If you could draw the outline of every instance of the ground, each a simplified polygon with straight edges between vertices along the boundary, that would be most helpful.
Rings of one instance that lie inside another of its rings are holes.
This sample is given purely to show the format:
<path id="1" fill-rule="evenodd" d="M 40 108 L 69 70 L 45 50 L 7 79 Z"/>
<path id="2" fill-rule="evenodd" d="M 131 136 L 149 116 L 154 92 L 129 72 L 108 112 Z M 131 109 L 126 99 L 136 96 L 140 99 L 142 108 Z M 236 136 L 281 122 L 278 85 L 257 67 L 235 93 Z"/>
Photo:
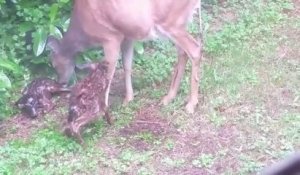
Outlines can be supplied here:
<path id="1" fill-rule="evenodd" d="M 194 115 L 185 114 L 184 107 L 185 97 L 188 92 L 188 75 L 184 79 L 180 92 L 174 102 L 164 108 L 158 105 L 160 97 L 166 93 L 170 79 L 171 67 L 175 61 L 174 48 L 168 43 L 157 41 L 146 45 L 145 53 L 137 56 L 133 74 L 135 94 L 135 100 L 127 106 L 120 105 L 124 94 L 123 69 L 118 69 L 112 86 L 111 99 L 112 114 L 115 120 L 111 127 L 101 119 L 84 130 L 84 136 L 87 146 L 83 148 L 73 140 L 64 136 L 60 130 L 67 114 L 67 97 L 55 98 L 57 108 L 47 115 L 36 120 L 31 120 L 17 115 L 0 124 L 0 174 L 136 174 L 140 175 L 157 174 L 213 175 L 218 174 L 258 174 L 265 167 L 283 158 L 293 151 L 300 149 L 300 43 L 300 2 L 295 1 L 257 1 L 252 5 L 223 0 L 221 6 L 212 5 L 205 8 L 203 17 L 205 52 L 201 72 L 199 105 Z M 191 32 L 196 35 L 195 27 L 190 25 Z"/>

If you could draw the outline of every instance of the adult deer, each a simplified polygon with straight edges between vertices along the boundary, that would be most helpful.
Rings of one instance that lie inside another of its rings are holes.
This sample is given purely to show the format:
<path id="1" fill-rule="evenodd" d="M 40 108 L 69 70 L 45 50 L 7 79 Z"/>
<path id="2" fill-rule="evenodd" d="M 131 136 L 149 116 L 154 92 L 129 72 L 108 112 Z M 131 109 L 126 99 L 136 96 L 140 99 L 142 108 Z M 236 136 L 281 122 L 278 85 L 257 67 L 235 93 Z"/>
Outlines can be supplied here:
<path id="1" fill-rule="evenodd" d="M 195 107 L 198 103 L 198 76 L 202 50 L 201 52 L 202 44 L 197 42 L 186 30 L 187 23 L 193 12 L 199 5 L 200 0 L 74 0 L 73 9 L 69 28 L 62 39 L 58 40 L 49 36 L 48 45 L 52 51 L 51 61 L 58 74 L 59 83 L 67 83 L 74 72 L 75 66 L 73 56 L 88 47 L 99 45 L 103 47 L 105 56 L 104 58 L 109 64 L 108 73 L 110 81 L 108 89 L 106 93 L 106 106 L 108 103 L 108 97 L 111 81 L 114 74 L 118 56 L 120 51 L 122 52 L 122 57 L 125 74 L 126 95 L 124 101 L 126 103 L 133 100 L 133 91 L 131 79 L 133 52 L 133 41 L 149 39 L 159 36 L 164 36 L 170 39 L 176 46 L 178 54 L 178 60 L 175 66 L 169 90 L 166 96 L 163 97 L 161 103 L 165 105 L 172 101 L 176 96 L 185 68 L 188 59 L 189 57 L 192 64 L 190 80 L 191 87 L 189 97 L 186 106 L 186 111 L 190 113 L 194 112 Z"/>

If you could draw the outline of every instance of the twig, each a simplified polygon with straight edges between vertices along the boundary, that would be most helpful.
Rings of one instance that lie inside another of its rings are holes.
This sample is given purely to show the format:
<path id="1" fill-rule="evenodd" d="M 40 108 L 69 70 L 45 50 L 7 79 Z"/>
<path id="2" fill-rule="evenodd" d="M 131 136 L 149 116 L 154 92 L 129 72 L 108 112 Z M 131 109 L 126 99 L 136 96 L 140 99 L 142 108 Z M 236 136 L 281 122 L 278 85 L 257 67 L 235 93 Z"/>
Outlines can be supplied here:
<path id="1" fill-rule="evenodd" d="M 137 120 L 136 123 L 140 123 L 149 124 L 154 124 L 161 125 L 161 123 L 157 122 L 147 121 L 141 120 Z"/>

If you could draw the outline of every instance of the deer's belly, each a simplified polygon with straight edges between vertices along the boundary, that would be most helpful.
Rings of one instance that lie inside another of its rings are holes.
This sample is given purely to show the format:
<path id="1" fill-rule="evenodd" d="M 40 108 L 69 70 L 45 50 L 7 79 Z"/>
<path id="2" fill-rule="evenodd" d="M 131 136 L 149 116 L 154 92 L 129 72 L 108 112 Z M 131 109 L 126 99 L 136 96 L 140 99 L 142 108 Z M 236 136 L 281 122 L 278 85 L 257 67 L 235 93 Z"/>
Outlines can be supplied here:
<path id="1" fill-rule="evenodd" d="M 159 38 L 162 39 L 171 39 L 171 38 L 170 34 L 159 25 L 155 25 L 155 26 L 151 28 L 147 36 L 144 40 L 154 40 Z"/>
<path id="2" fill-rule="evenodd" d="M 140 31 L 140 33 L 136 32 L 132 34 L 134 35 L 129 36 L 129 35 L 126 36 L 134 40 L 145 41 L 154 40 L 160 38 L 166 39 L 170 37 L 168 33 L 163 28 L 158 25 L 154 25 L 156 26 L 150 27 L 146 30 L 143 30 L 141 33 L 141 30 L 132 30 L 135 31 Z"/>

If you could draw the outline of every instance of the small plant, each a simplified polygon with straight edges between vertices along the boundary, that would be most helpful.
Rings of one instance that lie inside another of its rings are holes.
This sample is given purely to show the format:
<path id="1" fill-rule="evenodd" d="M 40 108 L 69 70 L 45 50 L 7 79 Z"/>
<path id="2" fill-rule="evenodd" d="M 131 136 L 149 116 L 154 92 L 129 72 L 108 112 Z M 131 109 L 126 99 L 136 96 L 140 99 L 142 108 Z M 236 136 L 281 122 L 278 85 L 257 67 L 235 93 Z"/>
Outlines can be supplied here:
<path id="1" fill-rule="evenodd" d="M 153 44 L 148 46 L 153 47 L 155 51 L 148 53 L 143 55 L 143 58 L 141 55 L 136 58 L 135 61 L 137 71 L 140 72 L 139 77 L 140 78 L 142 78 L 145 82 L 149 84 L 153 84 L 158 82 L 160 83 L 166 79 L 170 74 L 174 63 L 176 61 L 176 57 L 174 53 L 177 53 L 173 50 L 175 49 L 171 44 L 171 43 L 166 41 L 158 40 L 151 43 Z M 147 44 L 146 47 L 147 49 Z"/>
<path id="2" fill-rule="evenodd" d="M 200 157 L 196 159 L 194 160 L 193 160 L 192 164 L 197 167 L 204 168 L 211 168 L 216 158 L 213 155 L 209 154 L 201 154 L 203 155 L 199 156 Z"/>
<path id="3" fill-rule="evenodd" d="M 141 132 L 139 133 L 135 136 L 135 137 L 144 141 L 151 143 L 153 143 L 154 140 L 155 142 L 155 139 L 152 133 L 150 132 Z"/>
<path id="4" fill-rule="evenodd" d="M 50 129 L 45 129 L 39 131 L 34 135 L 32 139 L 25 141 L 16 140 L 8 143 L 4 146 L 0 147 L 0 174 L 61 174 L 72 174 L 75 172 L 80 172 L 84 173 L 92 172 L 99 160 L 92 159 L 95 156 L 100 158 L 103 155 L 98 151 L 97 151 L 92 148 L 85 150 L 82 149 L 78 144 L 59 133 Z"/>
<path id="5" fill-rule="evenodd" d="M 209 118 L 210 121 L 217 127 L 219 127 L 223 125 L 225 121 L 224 117 L 217 113 L 218 112 L 212 111 L 212 113 L 210 117 Z"/>
<path id="6" fill-rule="evenodd" d="M 169 157 L 167 157 L 163 159 L 162 162 L 163 163 L 169 166 L 174 167 L 181 167 L 185 162 L 185 160 L 183 159 L 172 159 Z"/>
<path id="7" fill-rule="evenodd" d="M 166 145 L 167 150 L 169 150 L 170 151 L 171 149 L 172 151 L 175 145 L 173 144 L 175 144 L 173 140 L 168 139 Z"/>
<path id="8" fill-rule="evenodd" d="M 120 155 L 120 159 L 124 161 L 129 163 L 136 162 L 142 163 L 148 160 L 152 154 L 152 152 L 143 153 L 143 154 L 136 152 L 133 150 L 129 150 L 127 149 L 123 151 L 122 152 Z"/>
<path id="9" fill-rule="evenodd" d="M 155 174 L 148 169 L 143 167 L 144 168 L 140 168 L 137 173 L 139 175 L 151 175 Z"/>
<path id="10" fill-rule="evenodd" d="M 254 160 L 247 156 L 241 156 L 241 159 L 243 163 L 242 168 L 240 172 L 241 173 L 243 174 L 247 174 L 256 172 L 261 169 L 262 166 L 260 162 Z"/>

